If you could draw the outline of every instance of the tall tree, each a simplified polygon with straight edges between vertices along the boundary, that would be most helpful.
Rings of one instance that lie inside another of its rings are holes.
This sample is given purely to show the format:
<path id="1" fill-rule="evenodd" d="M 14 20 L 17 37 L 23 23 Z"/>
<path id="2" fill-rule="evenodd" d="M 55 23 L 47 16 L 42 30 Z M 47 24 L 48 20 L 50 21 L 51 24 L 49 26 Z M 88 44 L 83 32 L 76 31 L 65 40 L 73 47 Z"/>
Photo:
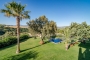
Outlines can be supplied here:
<path id="1" fill-rule="evenodd" d="M 41 36 L 41 40 L 44 44 L 43 38 L 44 38 L 43 32 L 44 34 L 44 27 L 47 22 L 48 22 L 48 18 L 47 20 L 46 16 L 40 16 L 40 17 L 34 20 L 32 20 L 28 22 L 27 23 L 29 27 L 29 30 L 33 32 L 31 32 L 30 33 L 34 32 L 32 33 L 36 34 L 40 34 Z"/>
<path id="2" fill-rule="evenodd" d="M 40 34 L 41 36 L 41 41 L 40 42 L 44 43 L 44 41 L 43 40 L 46 35 L 55 34 L 55 33 L 57 29 L 56 23 L 53 21 L 47 21 L 49 20 L 45 17 L 47 16 L 40 16 L 40 17 L 34 20 L 32 20 L 28 22 L 27 23 L 29 27 L 29 30 L 32 31 L 31 34 L 32 32 L 36 34 Z"/>
<path id="3" fill-rule="evenodd" d="M 73 38 L 73 40 L 83 40 L 81 41 L 88 39 L 90 34 L 90 29 L 86 22 L 82 22 L 81 24 L 76 23 L 72 23 L 70 27 L 71 35 Z"/>
<path id="4" fill-rule="evenodd" d="M 27 19 L 31 17 L 28 15 L 29 11 L 25 11 L 25 9 L 26 5 L 22 5 L 21 3 L 18 3 L 14 1 L 11 2 L 6 4 L 5 3 L 5 8 L 7 9 L 1 9 L 1 11 L 0 9 L 1 13 L 5 13 L 5 16 L 9 17 L 13 16 L 11 17 L 16 17 L 16 22 L 17 20 L 16 24 L 17 22 L 16 26 L 17 24 L 17 48 L 16 53 L 19 53 L 20 51 L 20 44 L 19 40 L 20 34 L 20 20 L 25 19 Z"/>
<path id="5" fill-rule="evenodd" d="M 71 35 L 69 27 L 66 27 L 63 32 L 64 38 L 65 36 L 65 41 L 68 42 L 70 42 L 70 39 Z"/>

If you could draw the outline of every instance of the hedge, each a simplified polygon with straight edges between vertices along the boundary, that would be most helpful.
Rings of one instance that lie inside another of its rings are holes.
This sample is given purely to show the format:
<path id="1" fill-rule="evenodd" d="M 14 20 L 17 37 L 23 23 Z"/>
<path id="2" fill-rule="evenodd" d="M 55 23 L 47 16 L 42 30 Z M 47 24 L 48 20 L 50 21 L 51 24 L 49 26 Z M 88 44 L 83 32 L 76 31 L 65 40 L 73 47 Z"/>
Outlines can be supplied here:
<path id="1" fill-rule="evenodd" d="M 7 37 L 2 40 L 0 40 L 0 48 L 2 48 L 13 44 L 17 43 L 17 38 L 12 36 L 11 37 Z M 21 35 L 20 38 L 20 42 L 24 40 L 29 38 L 29 36 L 27 35 Z"/>

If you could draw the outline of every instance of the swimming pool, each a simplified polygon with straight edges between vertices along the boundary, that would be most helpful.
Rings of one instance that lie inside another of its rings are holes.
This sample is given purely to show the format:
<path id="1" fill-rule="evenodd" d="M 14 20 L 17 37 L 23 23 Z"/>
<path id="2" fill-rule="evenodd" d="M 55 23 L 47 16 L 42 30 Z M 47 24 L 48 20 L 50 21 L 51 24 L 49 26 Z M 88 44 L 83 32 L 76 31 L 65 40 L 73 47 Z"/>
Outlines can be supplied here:
<path id="1" fill-rule="evenodd" d="M 53 38 L 49 40 L 51 41 L 49 42 L 60 43 L 63 41 L 59 38 Z"/>

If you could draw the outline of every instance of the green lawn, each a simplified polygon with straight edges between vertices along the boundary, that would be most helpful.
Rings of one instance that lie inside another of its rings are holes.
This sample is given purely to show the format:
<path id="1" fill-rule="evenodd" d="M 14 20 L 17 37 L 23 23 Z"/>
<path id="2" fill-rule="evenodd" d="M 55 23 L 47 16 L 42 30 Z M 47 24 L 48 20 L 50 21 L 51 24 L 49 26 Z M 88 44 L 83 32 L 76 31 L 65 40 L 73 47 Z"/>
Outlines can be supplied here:
<path id="1" fill-rule="evenodd" d="M 70 47 L 66 52 L 65 47 L 63 42 L 58 44 L 55 44 L 51 42 L 47 42 L 46 44 L 42 45 L 39 44 L 40 39 L 35 39 L 31 38 L 23 42 L 21 42 L 20 46 L 21 44 L 21 53 L 19 54 L 15 54 L 16 49 L 16 45 L 9 46 L 5 48 L 1 49 L 0 50 L 0 60 L 90 60 L 90 44 L 85 44 L 87 45 L 83 47 L 83 45 L 80 45 L 79 46 L 82 46 L 80 47 L 82 48 L 78 47 L 78 46 L 78 44 L 74 45 L 76 46 Z"/>

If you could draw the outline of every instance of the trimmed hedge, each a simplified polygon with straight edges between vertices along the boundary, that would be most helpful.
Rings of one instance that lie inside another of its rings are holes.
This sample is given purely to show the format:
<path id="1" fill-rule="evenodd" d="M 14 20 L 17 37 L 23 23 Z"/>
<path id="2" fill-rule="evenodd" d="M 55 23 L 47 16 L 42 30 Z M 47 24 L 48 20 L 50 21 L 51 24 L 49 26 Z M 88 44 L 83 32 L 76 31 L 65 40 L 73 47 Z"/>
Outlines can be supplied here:
<path id="1" fill-rule="evenodd" d="M 20 40 L 24 40 L 29 38 L 29 36 L 27 35 L 21 35 L 20 38 Z"/>
<path id="2" fill-rule="evenodd" d="M 2 40 L 0 40 L 0 48 L 2 48 L 13 44 L 17 43 L 17 38 L 12 36 L 10 37 L 5 38 Z M 21 35 L 20 38 L 20 42 L 24 40 L 29 38 L 29 36 L 27 35 Z"/>

